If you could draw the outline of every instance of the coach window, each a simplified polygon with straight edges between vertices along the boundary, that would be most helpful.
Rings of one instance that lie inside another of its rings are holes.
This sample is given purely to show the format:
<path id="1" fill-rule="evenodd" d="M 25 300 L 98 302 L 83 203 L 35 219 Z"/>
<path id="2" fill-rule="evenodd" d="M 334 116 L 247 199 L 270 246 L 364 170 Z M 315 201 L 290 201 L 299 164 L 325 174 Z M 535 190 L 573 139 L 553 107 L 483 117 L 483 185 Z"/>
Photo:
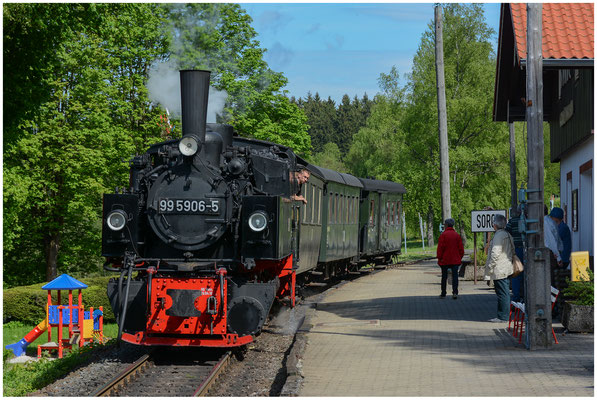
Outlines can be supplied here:
<path id="1" fill-rule="evenodd" d="M 341 214 L 341 205 L 340 207 L 341 201 L 341 194 L 336 194 L 336 218 L 335 220 L 336 224 L 339 224 L 341 220 L 340 218 Z"/>
<path id="2" fill-rule="evenodd" d="M 306 223 L 307 221 L 307 217 L 309 205 L 308 192 L 309 194 L 309 183 L 305 183 L 307 184 L 303 185 L 304 191 L 303 195 L 307 202 L 304 206 L 302 212 L 303 210 L 303 223 Z"/>
<path id="3" fill-rule="evenodd" d="M 393 202 L 389 201 L 388 204 L 388 216 L 387 214 L 388 225 L 393 225 Z"/>
<path id="4" fill-rule="evenodd" d="M 330 193 L 330 206 L 329 210 L 330 220 L 330 224 L 333 224 L 334 212 L 334 201 L 335 195 L 332 193 Z"/>
<path id="5" fill-rule="evenodd" d="M 351 196 L 347 196 L 347 207 L 346 220 L 345 218 L 346 223 L 350 223 L 350 218 L 352 214 L 351 211 L 351 202 L 352 198 Z"/>
<path id="6" fill-rule="evenodd" d="M 311 222 L 315 224 L 316 222 L 316 218 L 315 214 L 318 206 L 317 197 L 317 186 L 313 185 L 313 191 L 312 198 L 313 202 L 312 207 L 312 218 Z"/>
<path id="7" fill-rule="evenodd" d="M 334 224 L 337 223 L 337 211 L 338 195 L 336 192 L 334 195 L 334 221 L 333 219 Z"/>
<path id="8" fill-rule="evenodd" d="M 370 203 L 370 217 L 369 224 L 372 225 L 374 224 L 375 205 L 375 201 L 373 198 Z"/>
<path id="9" fill-rule="evenodd" d="M 354 197 L 350 195 L 349 200 L 348 215 L 347 222 L 351 224 L 353 219 L 353 201 Z"/>
<path id="10" fill-rule="evenodd" d="M 345 197 L 342 193 L 340 196 L 339 216 L 339 223 L 342 224 L 344 223 L 345 205 L 344 206 L 345 201 Z"/>
<path id="11" fill-rule="evenodd" d="M 347 221 L 350 225 L 352 223 L 353 215 L 353 201 L 354 197 L 350 195 L 349 199 L 348 216 Z"/>
<path id="12" fill-rule="evenodd" d="M 345 199 L 345 215 L 343 221 L 346 225 L 348 223 L 349 211 L 350 211 L 349 204 L 349 200 L 350 200 L 349 196 L 346 196 Z"/>
<path id="13" fill-rule="evenodd" d="M 321 188 L 317 188 L 317 200 L 318 198 L 317 205 L 317 224 L 320 225 L 321 223 L 321 208 L 322 192 Z"/>
<path id="14" fill-rule="evenodd" d="M 386 220 L 388 225 L 390 224 L 391 206 L 390 202 L 388 200 L 386 203 Z"/>
<path id="15" fill-rule="evenodd" d="M 340 193 L 339 197 L 338 214 L 338 218 L 337 222 L 340 224 L 344 223 L 343 222 L 344 206 L 344 195 Z"/>
<path id="16" fill-rule="evenodd" d="M 332 196 L 331 209 L 331 223 L 333 224 L 335 223 L 336 207 L 335 209 L 336 201 L 336 195 L 335 193 L 330 196 Z"/>
<path id="17" fill-rule="evenodd" d="M 340 204 L 341 196 L 340 194 L 336 194 L 336 216 L 335 220 L 336 224 L 339 224 L 340 222 Z"/>
<path id="18" fill-rule="evenodd" d="M 341 205 L 339 213 L 340 217 L 339 219 L 339 223 L 343 224 L 344 222 L 344 217 L 346 212 L 345 207 L 345 195 L 343 194 L 341 194 L 341 201 L 340 203 Z"/>
<path id="19" fill-rule="evenodd" d="M 315 223 L 314 216 L 314 211 L 316 206 L 315 199 L 315 193 L 316 187 L 312 185 L 310 194 L 311 200 L 312 205 L 310 211 L 310 221 L 311 223 Z"/>

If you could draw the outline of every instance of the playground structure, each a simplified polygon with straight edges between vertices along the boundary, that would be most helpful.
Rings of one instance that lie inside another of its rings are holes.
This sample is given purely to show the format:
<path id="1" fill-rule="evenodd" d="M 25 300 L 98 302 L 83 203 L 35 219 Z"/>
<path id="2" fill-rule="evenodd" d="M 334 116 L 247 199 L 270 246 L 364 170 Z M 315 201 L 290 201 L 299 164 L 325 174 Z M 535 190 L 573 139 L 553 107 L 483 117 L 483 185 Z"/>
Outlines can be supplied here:
<path id="1" fill-rule="evenodd" d="M 104 342 L 103 331 L 103 308 L 95 309 L 91 308 L 85 312 L 82 302 L 82 289 L 88 288 L 85 284 L 67 275 L 63 274 L 49 283 L 43 286 L 42 290 L 48 290 L 46 309 L 46 317 L 19 342 L 6 346 L 7 349 L 12 350 L 17 357 L 25 353 L 26 347 L 47 331 L 48 333 L 48 343 L 38 345 L 37 355 L 40 359 L 43 350 L 58 350 L 58 358 L 62 358 L 64 349 L 72 349 L 73 344 L 77 343 L 80 348 L 97 340 L 100 344 Z M 62 305 L 62 290 L 68 290 L 68 304 Z M 73 290 L 78 290 L 78 304 L 73 305 Z M 57 341 L 52 341 L 52 328 L 57 328 Z M 52 302 L 52 289 L 57 291 L 56 303 Z M 68 334 L 66 338 L 63 331 L 68 326 Z"/>

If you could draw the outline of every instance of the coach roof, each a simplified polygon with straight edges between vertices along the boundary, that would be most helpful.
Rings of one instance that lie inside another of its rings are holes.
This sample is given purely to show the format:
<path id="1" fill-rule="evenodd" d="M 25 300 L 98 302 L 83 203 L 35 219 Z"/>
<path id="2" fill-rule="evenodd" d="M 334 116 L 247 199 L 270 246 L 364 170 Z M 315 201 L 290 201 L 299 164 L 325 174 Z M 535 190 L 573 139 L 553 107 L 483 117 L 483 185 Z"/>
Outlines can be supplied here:
<path id="1" fill-rule="evenodd" d="M 355 187 L 362 188 L 363 186 L 359 179 L 350 174 L 342 173 L 321 167 L 316 166 L 312 164 L 308 164 L 307 168 L 310 172 L 316 175 L 321 177 L 325 180 Z"/>
<path id="2" fill-rule="evenodd" d="M 385 192 L 398 193 L 406 193 L 406 189 L 402 184 L 389 181 L 381 180 L 377 180 L 362 178 L 358 178 L 362 183 L 364 190 L 369 191 Z"/>

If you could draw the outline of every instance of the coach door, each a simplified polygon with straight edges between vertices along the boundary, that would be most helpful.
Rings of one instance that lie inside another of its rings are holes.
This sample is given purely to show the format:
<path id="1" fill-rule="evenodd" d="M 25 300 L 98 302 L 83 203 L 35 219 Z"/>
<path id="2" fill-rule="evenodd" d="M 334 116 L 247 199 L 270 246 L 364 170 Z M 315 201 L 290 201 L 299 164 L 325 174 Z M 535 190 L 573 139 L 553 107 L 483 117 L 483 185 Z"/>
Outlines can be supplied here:
<path id="1" fill-rule="evenodd" d="M 298 268 L 297 264 L 300 259 L 300 247 L 301 215 L 305 212 L 304 207 L 302 202 L 294 201 L 292 209 L 292 223 L 291 242 L 293 258 L 293 267 Z M 302 192 L 304 197 L 305 188 L 304 187 L 307 185 L 303 185 L 303 188 Z"/>

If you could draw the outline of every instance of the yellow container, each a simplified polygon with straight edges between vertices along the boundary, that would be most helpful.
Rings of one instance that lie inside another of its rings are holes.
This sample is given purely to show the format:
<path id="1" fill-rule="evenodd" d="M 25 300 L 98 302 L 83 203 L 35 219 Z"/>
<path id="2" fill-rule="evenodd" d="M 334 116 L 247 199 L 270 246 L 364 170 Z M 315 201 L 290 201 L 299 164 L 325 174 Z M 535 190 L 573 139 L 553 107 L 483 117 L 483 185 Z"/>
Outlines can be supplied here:
<path id="1" fill-rule="evenodd" d="M 572 281 L 585 281 L 589 280 L 589 275 L 587 271 L 589 270 L 589 251 L 582 251 L 580 252 L 572 252 L 570 258 Z"/>

